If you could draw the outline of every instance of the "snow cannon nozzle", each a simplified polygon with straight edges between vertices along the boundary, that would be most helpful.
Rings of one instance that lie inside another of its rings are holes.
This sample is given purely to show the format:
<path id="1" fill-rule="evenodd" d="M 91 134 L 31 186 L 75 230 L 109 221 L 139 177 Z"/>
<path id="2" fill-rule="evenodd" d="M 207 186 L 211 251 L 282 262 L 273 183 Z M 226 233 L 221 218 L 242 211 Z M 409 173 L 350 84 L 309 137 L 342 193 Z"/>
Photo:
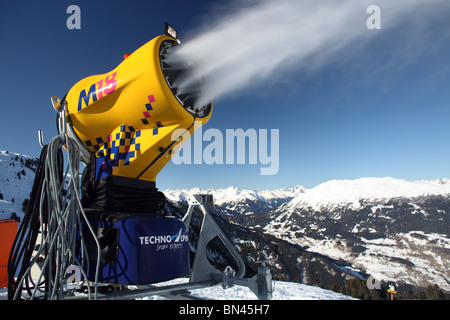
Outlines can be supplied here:
<path id="1" fill-rule="evenodd" d="M 202 83 L 197 82 L 183 92 L 179 91 L 177 85 L 181 79 L 193 72 L 188 63 L 173 65 L 167 60 L 171 50 L 180 45 L 177 32 L 173 27 L 166 23 L 164 34 L 153 39 L 129 55 L 113 70 L 103 74 L 90 76 L 80 81 L 73 86 L 62 101 L 51 100 L 56 111 L 62 106 L 66 107 L 67 131 L 69 136 L 76 139 L 82 151 L 83 162 L 95 161 L 96 180 L 110 175 L 114 175 L 151 181 L 155 181 L 157 175 L 186 140 L 182 136 L 190 137 L 199 126 L 194 123 L 203 125 L 209 120 L 212 112 L 212 102 L 200 108 L 195 107 L 196 101 L 202 90 Z"/>

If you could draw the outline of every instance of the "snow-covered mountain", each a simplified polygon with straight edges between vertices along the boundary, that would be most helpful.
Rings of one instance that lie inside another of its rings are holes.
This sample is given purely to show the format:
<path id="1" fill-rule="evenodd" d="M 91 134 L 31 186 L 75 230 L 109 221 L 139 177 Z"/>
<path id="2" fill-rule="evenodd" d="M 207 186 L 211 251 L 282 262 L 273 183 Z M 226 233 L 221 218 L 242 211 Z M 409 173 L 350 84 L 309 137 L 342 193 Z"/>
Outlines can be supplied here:
<path id="1" fill-rule="evenodd" d="M 0 150 L 0 219 L 9 219 L 12 213 L 16 213 L 18 217 L 22 217 L 24 214 L 22 210 L 23 201 L 29 197 L 34 180 L 36 167 L 37 167 L 37 160 L 23 155 Z"/>
<path id="2" fill-rule="evenodd" d="M 435 284 L 445 290 L 450 291 L 450 217 L 450 182 L 449 178 L 421 181 L 408 181 L 386 177 L 388 178 L 363 178 L 355 180 L 335 180 L 329 181 L 309 190 L 301 187 L 264 192 L 242 190 L 233 187 L 217 190 L 169 190 L 163 191 L 169 199 L 176 203 L 185 202 L 188 197 L 195 193 L 213 193 L 217 213 L 223 213 L 228 221 L 272 235 L 291 243 L 304 247 L 308 252 L 320 254 L 346 264 L 346 271 L 351 271 L 363 278 L 370 275 L 381 281 L 407 285 L 424 287 Z"/>
<path id="3" fill-rule="evenodd" d="M 177 190 L 168 189 L 163 191 L 167 198 L 174 203 L 182 203 L 186 204 L 189 198 L 196 194 L 212 194 L 214 198 L 214 203 L 216 210 L 223 214 L 233 215 L 240 214 L 245 214 L 265 212 L 278 207 L 282 204 L 291 200 L 306 191 L 305 187 L 299 185 L 292 188 L 284 188 L 273 190 L 266 190 L 260 191 L 241 189 L 234 187 L 230 187 L 223 189 L 212 189 L 202 190 L 198 188 L 188 189 L 175 189 Z"/>
<path id="4" fill-rule="evenodd" d="M 287 204 L 286 208 L 291 209 L 308 207 L 313 210 L 318 211 L 324 210 L 331 211 L 336 208 L 344 206 L 350 207 L 355 210 L 360 209 L 366 202 L 387 203 L 390 199 L 401 198 L 414 198 L 428 196 L 446 195 L 450 194 L 450 183 L 447 178 L 428 181 L 409 181 L 387 177 L 388 178 L 363 178 L 356 180 L 333 180 L 323 183 L 303 194 L 301 194 Z"/>
<path id="5" fill-rule="evenodd" d="M 213 193 L 217 216 L 229 236 L 249 262 L 262 258 L 280 255 L 278 260 L 273 264 L 274 272 L 279 279 L 317 285 L 325 280 L 329 285 L 333 276 L 342 283 L 350 273 L 362 278 L 371 274 L 375 279 L 418 286 L 436 285 L 450 292 L 450 180 L 446 178 L 427 181 L 408 181 L 390 178 L 363 178 L 356 180 L 332 180 L 311 189 L 300 187 L 263 191 L 244 190 L 234 187 L 215 189 L 164 190 L 164 195 L 183 213 L 186 208 L 188 198 L 197 193 Z M 22 218 L 22 204 L 31 192 L 37 161 L 29 157 L 5 151 L 0 151 L 0 219 L 9 218 L 13 212 Z"/>
<path id="6" fill-rule="evenodd" d="M 259 221 L 265 231 L 278 237 L 308 248 L 308 251 L 319 253 L 332 258 L 348 262 L 355 268 L 373 276 L 375 279 L 419 286 L 434 284 L 445 290 L 450 291 L 450 183 L 448 179 L 441 179 L 429 181 L 408 181 L 390 178 L 364 178 L 356 180 L 335 180 L 324 183 L 294 198 L 266 215 L 263 222 Z"/>

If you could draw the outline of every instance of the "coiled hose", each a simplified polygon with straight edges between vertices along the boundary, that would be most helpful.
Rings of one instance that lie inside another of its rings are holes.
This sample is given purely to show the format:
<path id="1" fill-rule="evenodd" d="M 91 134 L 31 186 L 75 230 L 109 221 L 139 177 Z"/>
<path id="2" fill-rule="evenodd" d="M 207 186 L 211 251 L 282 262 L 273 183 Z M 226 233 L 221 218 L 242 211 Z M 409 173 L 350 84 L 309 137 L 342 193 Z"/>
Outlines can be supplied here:
<path id="1" fill-rule="evenodd" d="M 72 289 L 67 280 L 69 270 L 79 269 L 81 277 L 74 287 L 79 288 L 81 282 L 86 285 L 91 300 L 91 285 L 87 280 L 88 256 L 82 232 L 82 224 L 86 224 L 97 244 L 97 261 L 94 285 L 94 298 L 97 298 L 97 284 L 100 256 L 100 246 L 96 236 L 87 219 L 80 201 L 80 153 L 77 143 L 65 134 L 54 137 L 42 150 L 36 174 L 30 197 L 29 207 L 19 228 L 8 261 L 8 299 L 12 300 L 23 299 L 62 299 Z M 66 149 L 67 170 L 63 173 L 64 158 L 62 149 Z"/>

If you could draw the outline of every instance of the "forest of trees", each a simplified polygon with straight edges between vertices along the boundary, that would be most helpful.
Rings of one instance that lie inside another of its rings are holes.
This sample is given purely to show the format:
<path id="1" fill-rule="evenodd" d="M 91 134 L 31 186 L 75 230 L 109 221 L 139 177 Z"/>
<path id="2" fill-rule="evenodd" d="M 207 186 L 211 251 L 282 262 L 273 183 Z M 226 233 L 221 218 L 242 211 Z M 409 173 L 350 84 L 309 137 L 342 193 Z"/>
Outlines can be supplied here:
<path id="1" fill-rule="evenodd" d="M 381 287 L 381 289 L 375 289 L 369 290 L 365 280 L 356 279 L 352 279 L 347 281 L 345 286 L 333 284 L 330 290 L 344 294 L 358 299 L 367 300 L 387 300 L 391 299 L 391 295 L 387 291 L 387 287 Z M 430 286 L 425 289 L 414 292 L 409 290 L 402 294 L 396 294 L 393 298 L 399 300 L 403 299 L 436 300 L 450 300 L 450 293 L 446 293 L 436 285 Z"/>

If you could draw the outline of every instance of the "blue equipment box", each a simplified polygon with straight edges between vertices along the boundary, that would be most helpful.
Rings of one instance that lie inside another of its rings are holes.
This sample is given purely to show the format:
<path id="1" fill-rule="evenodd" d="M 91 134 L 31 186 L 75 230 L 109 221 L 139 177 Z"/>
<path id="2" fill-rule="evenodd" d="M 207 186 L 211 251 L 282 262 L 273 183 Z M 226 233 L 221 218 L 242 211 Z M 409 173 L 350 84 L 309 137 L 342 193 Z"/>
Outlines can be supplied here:
<path id="1" fill-rule="evenodd" d="M 141 285 L 164 281 L 188 275 L 190 271 L 189 254 L 189 240 L 185 224 L 181 221 L 171 217 L 136 215 L 128 215 L 118 219 L 88 219 L 91 226 L 96 234 L 101 247 L 100 256 L 100 266 L 98 272 L 98 282 L 105 283 L 130 284 Z M 97 246 L 86 224 L 82 229 L 89 255 L 88 277 L 90 281 L 95 281 L 97 258 Z"/>

